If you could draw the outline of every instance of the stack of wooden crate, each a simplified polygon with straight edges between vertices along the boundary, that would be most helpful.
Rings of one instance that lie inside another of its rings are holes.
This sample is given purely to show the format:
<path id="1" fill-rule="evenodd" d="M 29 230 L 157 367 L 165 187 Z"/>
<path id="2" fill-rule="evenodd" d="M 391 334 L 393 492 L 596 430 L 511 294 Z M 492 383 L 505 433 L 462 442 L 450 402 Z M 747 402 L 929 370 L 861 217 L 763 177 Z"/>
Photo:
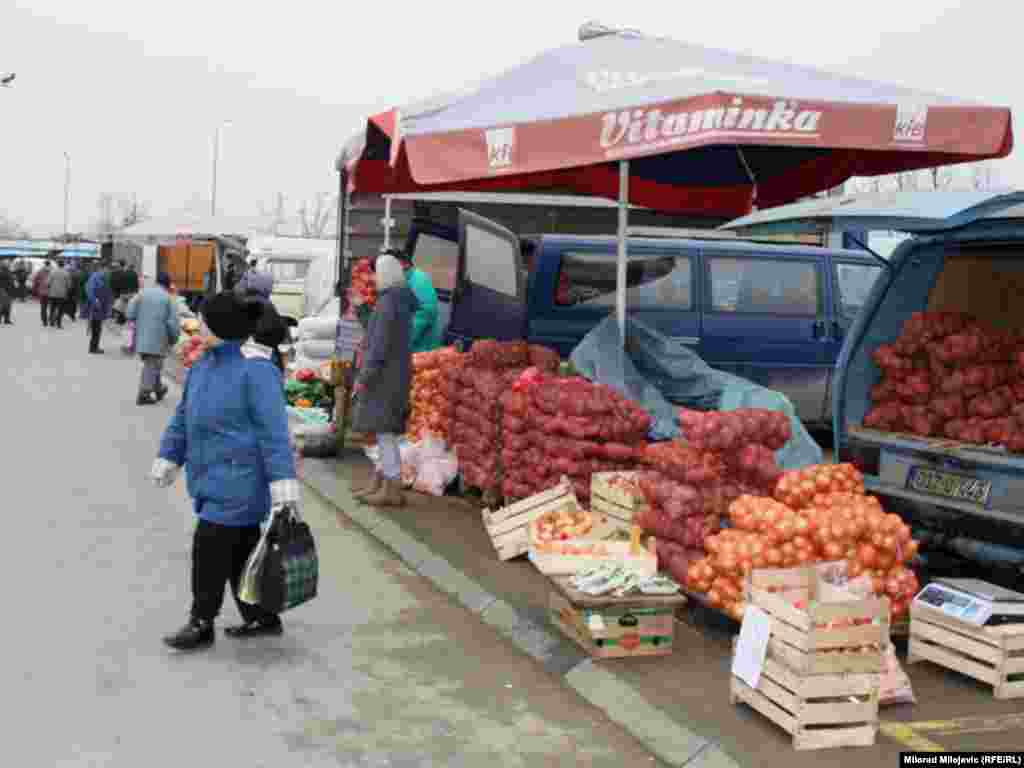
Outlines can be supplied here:
<path id="1" fill-rule="evenodd" d="M 1015 623 L 992 626 L 977 626 L 948 615 L 939 610 L 915 601 L 911 606 L 910 640 L 908 650 L 908 664 L 925 660 L 969 676 L 992 686 L 994 698 L 1009 699 L 1024 697 L 1024 624 Z"/>
<path id="2" fill-rule="evenodd" d="M 763 610 L 770 617 L 771 631 L 766 660 L 755 690 L 736 677 L 731 678 L 730 701 L 746 703 L 792 735 L 794 748 L 801 750 L 848 746 L 867 746 L 875 743 L 878 725 L 878 701 L 883 658 L 889 639 L 889 600 L 873 598 L 825 602 L 819 601 L 819 577 L 815 568 L 755 570 L 748 583 L 748 603 Z"/>

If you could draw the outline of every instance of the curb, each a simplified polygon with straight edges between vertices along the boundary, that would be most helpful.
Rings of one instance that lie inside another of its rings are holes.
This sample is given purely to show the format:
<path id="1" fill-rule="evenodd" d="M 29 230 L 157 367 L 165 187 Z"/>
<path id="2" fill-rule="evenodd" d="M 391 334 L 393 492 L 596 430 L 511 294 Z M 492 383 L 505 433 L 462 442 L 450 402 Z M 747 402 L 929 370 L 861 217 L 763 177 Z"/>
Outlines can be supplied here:
<path id="1" fill-rule="evenodd" d="M 648 702 L 637 688 L 625 682 L 581 652 L 565 653 L 563 638 L 519 609 L 486 590 L 386 516 L 354 499 L 348 482 L 326 465 L 327 460 L 306 458 L 304 462 L 303 483 L 326 503 L 396 554 L 405 564 L 491 626 L 546 669 L 560 677 L 572 689 L 638 740 L 661 761 L 674 768 L 738 768 L 738 764 L 715 744 L 682 725 Z"/>
<path id="2" fill-rule="evenodd" d="M 638 689 L 597 664 L 587 655 L 575 650 L 566 653 L 563 638 L 519 609 L 485 589 L 423 543 L 409 534 L 391 519 L 353 498 L 348 482 L 326 464 L 334 459 L 304 458 L 300 481 L 327 505 L 343 515 L 372 538 L 393 551 L 400 560 L 439 590 L 451 596 L 483 622 L 491 626 L 640 742 L 661 762 L 673 768 L 740 768 L 738 763 L 714 743 L 700 736 L 649 703 Z M 185 370 L 173 362 L 168 368 L 169 376 L 180 397 Z"/>

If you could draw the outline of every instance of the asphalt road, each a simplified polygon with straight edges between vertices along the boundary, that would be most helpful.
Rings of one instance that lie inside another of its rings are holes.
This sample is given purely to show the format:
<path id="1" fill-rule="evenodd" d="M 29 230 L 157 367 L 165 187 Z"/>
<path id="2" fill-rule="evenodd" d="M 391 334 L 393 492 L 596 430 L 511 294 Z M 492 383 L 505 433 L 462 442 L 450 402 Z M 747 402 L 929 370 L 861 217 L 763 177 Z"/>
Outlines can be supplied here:
<path id="1" fill-rule="evenodd" d="M 145 478 L 173 403 L 140 409 L 134 403 L 140 365 L 120 354 L 117 338 L 105 338 L 106 356 L 89 356 L 83 322 L 67 324 L 63 331 L 41 328 L 36 304 L 15 305 L 15 327 L 0 327 L 0 352 L 8 373 L 0 380 L 6 524 L 0 574 L 6 593 L 0 686 L 5 702 L 4 763 L 22 768 L 106 766 L 232 766 L 288 768 L 292 766 L 657 766 L 635 740 L 488 627 L 484 626 L 308 492 L 303 509 L 317 535 L 322 564 L 320 597 L 286 616 L 286 634 L 280 638 L 234 641 L 219 633 L 214 649 L 198 654 L 174 654 L 162 645 L 159 638 L 185 621 L 189 603 L 190 504 L 181 485 L 159 491 Z M 237 618 L 228 596 L 221 625 Z"/>

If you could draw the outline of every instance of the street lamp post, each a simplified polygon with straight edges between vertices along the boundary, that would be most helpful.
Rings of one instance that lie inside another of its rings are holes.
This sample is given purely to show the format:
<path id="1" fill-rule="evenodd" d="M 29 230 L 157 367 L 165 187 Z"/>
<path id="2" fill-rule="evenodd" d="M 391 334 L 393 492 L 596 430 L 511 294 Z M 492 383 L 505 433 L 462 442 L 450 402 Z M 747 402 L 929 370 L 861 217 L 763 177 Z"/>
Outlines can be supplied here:
<path id="1" fill-rule="evenodd" d="M 66 237 L 69 233 L 69 213 L 70 191 L 71 165 L 71 159 L 69 153 L 64 151 L 65 165 L 64 203 L 64 223 L 63 230 Z"/>
<path id="2" fill-rule="evenodd" d="M 212 188 L 211 191 L 211 216 L 216 216 L 217 210 L 216 206 L 218 162 L 219 158 L 221 139 L 221 133 L 222 129 L 231 125 L 231 120 L 224 120 L 216 129 L 213 140 Z"/>

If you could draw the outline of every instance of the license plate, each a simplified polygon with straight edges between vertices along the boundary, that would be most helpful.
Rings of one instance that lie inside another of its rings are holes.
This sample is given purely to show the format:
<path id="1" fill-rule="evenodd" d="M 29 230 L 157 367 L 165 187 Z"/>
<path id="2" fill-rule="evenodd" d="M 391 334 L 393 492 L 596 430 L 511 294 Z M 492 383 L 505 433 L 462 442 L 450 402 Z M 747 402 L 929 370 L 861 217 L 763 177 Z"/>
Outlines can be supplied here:
<path id="1" fill-rule="evenodd" d="M 909 490 L 959 501 L 963 501 L 983 506 L 988 502 L 992 487 L 991 481 L 972 478 L 968 476 L 934 470 L 927 467 L 912 467 L 906 484 Z"/>

